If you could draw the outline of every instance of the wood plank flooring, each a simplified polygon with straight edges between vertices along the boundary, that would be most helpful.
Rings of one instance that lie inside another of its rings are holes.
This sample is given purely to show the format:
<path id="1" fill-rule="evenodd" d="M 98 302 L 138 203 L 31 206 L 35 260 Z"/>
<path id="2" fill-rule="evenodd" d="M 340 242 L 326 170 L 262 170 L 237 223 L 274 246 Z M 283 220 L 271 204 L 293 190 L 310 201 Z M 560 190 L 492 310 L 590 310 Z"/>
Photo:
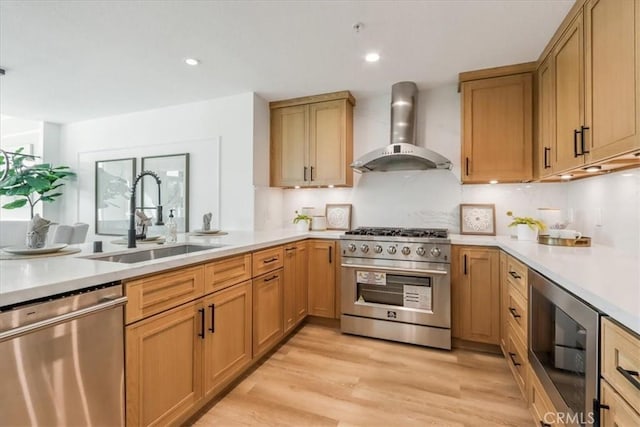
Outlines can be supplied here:
<path id="1" fill-rule="evenodd" d="M 533 420 L 504 359 L 499 356 L 462 350 L 446 351 L 341 334 L 338 329 L 307 323 L 267 360 L 195 422 L 196 427 L 257 425 L 268 426 L 400 426 L 426 425 L 459 426 L 533 426 Z"/>

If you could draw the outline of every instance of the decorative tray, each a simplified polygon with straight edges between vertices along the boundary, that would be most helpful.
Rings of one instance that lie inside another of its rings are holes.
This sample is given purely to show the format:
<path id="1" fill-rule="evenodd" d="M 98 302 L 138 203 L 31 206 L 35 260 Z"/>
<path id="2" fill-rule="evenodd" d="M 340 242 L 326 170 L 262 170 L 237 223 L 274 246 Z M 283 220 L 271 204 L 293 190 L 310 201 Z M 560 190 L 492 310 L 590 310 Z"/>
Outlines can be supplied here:
<path id="1" fill-rule="evenodd" d="M 581 247 L 591 247 L 591 237 L 581 237 L 577 239 L 554 238 L 547 235 L 538 235 L 538 243 L 547 245 L 556 246 Z"/>

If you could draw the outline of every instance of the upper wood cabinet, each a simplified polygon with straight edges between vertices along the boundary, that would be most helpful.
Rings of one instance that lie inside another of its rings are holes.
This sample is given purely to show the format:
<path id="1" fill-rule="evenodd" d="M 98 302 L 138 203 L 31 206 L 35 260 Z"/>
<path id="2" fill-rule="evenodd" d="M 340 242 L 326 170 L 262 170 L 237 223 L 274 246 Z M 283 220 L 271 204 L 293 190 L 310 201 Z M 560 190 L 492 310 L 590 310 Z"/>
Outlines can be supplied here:
<path id="1" fill-rule="evenodd" d="M 495 69 L 489 74 L 482 71 L 464 73 L 460 75 L 462 99 L 462 138 L 463 142 L 461 172 L 463 183 L 487 183 L 493 180 L 500 182 L 520 182 L 532 180 L 533 82 L 533 65 L 524 63 L 521 67 L 509 67 L 505 70 Z M 516 72 L 506 76 L 504 72 Z M 473 81 L 474 75 L 480 77 Z"/>
<path id="2" fill-rule="evenodd" d="M 310 315 L 331 318 L 335 318 L 335 313 L 336 253 L 336 242 L 329 240 L 318 240 L 308 240 L 309 263 L 308 282 L 308 311 Z"/>
<path id="3" fill-rule="evenodd" d="M 588 165 L 599 164 L 606 169 L 613 169 L 640 163 L 631 154 L 640 148 L 640 53 L 640 0 L 580 0 L 565 25 L 561 27 L 544 52 L 537 71 L 538 83 L 536 161 L 538 178 L 552 177 L 557 179 L 557 175 L 570 172 L 576 177 L 587 175 L 583 170 Z"/>
<path id="4" fill-rule="evenodd" d="M 316 186 L 351 186 L 353 181 L 353 172 L 350 167 L 353 159 L 353 107 L 356 101 L 348 91 L 327 94 L 270 103 L 271 113 L 271 158 L 270 167 L 271 186 L 277 187 Z"/>
<path id="5" fill-rule="evenodd" d="M 476 247 L 454 246 L 452 256 L 452 284 L 453 336 L 464 340 L 497 345 L 500 341 L 500 287 L 499 264 L 499 250 L 490 248 Z"/>

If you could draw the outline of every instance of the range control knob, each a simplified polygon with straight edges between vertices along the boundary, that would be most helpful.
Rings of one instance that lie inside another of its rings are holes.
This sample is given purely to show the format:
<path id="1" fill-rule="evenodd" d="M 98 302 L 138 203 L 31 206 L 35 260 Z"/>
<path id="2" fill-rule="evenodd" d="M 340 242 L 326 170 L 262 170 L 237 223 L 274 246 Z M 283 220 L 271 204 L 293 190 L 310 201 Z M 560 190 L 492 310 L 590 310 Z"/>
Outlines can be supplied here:
<path id="1" fill-rule="evenodd" d="M 441 250 L 437 247 L 435 247 L 430 250 L 430 254 L 434 257 L 439 257 L 441 253 Z"/>
<path id="2" fill-rule="evenodd" d="M 425 247 L 419 247 L 416 249 L 416 253 L 420 256 L 424 256 L 426 252 L 424 248 Z"/>
<path id="3" fill-rule="evenodd" d="M 407 246 L 403 247 L 401 252 L 405 255 L 409 255 L 411 251 L 412 250 L 408 247 Z"/>
<path id="4" fill-rule="evenodd" d="M 367 244 L 363 244 L 360 248 L 363 253 L 367 253 L 369 250 L 369 246 Z"/>
<path id="5" fill-rule="evenodd" d="M 390 254 L 395 254 L 396 252 L 396 247 L 394 246 L 390 246 L 387 248 L 387 252 Z"/>
<path id="6" fill-rule="evenodd" d="M 351 252 L 355 252 L 356 250 L 357 249 L 355 244 L 351 243 L 348 246 L 348 250 Z"/>
<path id="7" fill-rule="evenodd" d="M 383 249 L 381 245 L 375 245 L 374 250 L 374 252 L 380 254 L 378 253 L 382 253 Z"/>

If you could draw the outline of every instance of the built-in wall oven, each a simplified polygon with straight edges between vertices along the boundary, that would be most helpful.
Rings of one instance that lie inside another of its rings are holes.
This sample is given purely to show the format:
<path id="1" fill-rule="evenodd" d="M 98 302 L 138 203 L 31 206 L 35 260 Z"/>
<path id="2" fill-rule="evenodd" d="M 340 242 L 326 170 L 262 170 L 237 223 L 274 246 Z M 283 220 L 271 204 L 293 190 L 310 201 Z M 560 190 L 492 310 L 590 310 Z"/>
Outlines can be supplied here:
<path id="1" fill-rule="evenodd" d="M 587 304 L 536 272 L 529 269 L 530 296 L 529 318 L 529 359 L 532 367 L 552 401 L 558 413 L 548 414 L 546 422 L 552 423 L 561 422 L 568 425 L 598 425 L 599 369 L 599 313 Z"/>
<path id="2" fill-rule="evenodd" d="M 447 349 L 451 349 L 450 280 L 450 244 L 446 237 L 446 230 L 368 228 L 355 230 L 344 236 L 341 242 L 342 257 L 341 330 L 348 333 Z"/>

